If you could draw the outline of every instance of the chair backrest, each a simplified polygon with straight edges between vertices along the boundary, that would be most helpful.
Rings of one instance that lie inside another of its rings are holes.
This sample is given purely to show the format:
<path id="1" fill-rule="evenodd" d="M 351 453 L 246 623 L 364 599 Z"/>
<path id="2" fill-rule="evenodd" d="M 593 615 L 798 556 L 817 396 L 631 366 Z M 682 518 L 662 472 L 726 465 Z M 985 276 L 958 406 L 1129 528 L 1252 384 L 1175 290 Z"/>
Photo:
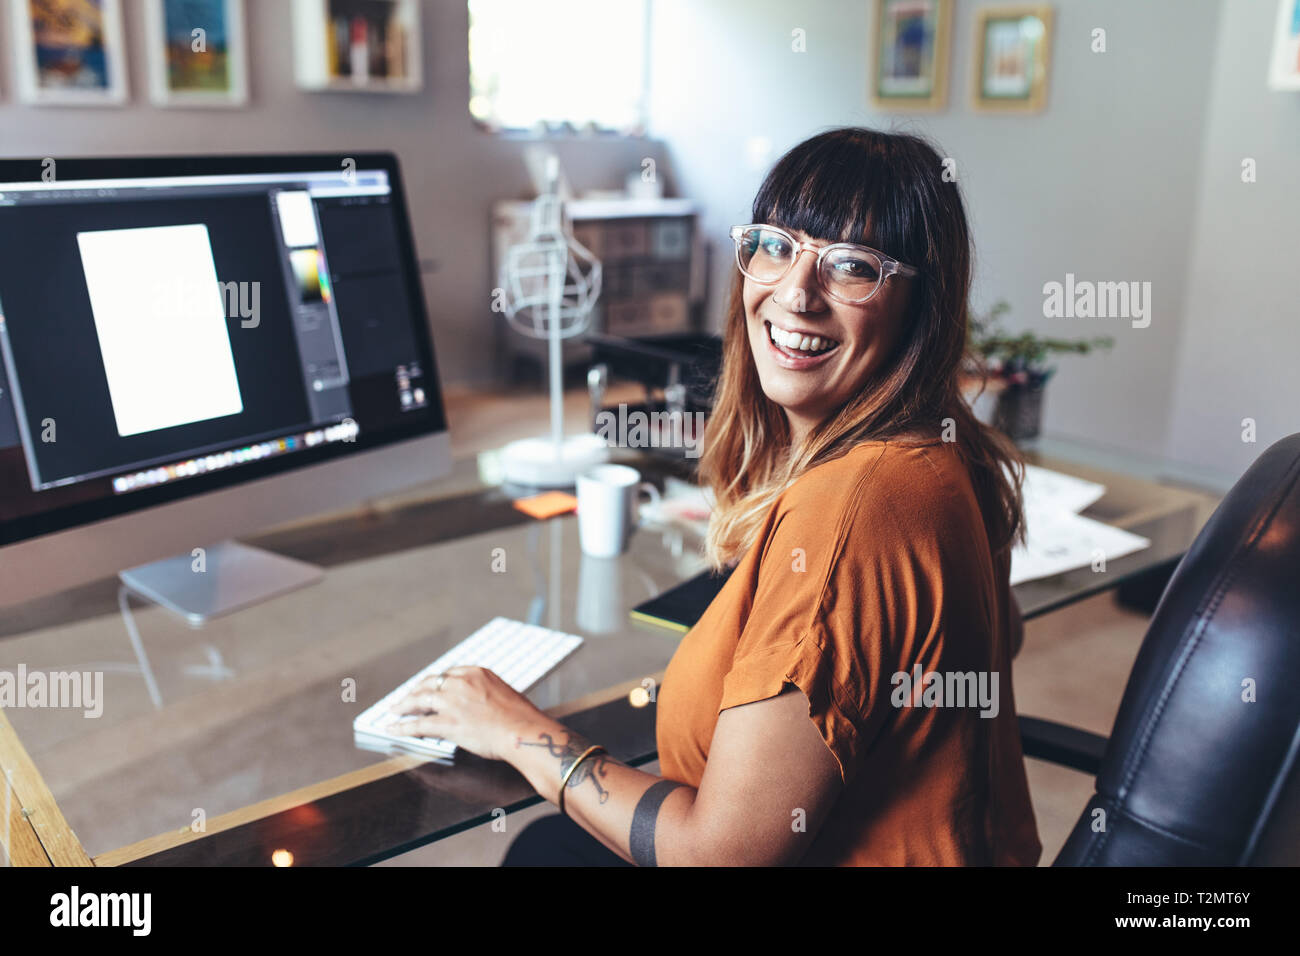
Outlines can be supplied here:
<path id="1" fill-rule="evenodd" d="M 1230 490 L 1173 574 L 1159 602 L 1126 688 L 1091 800 L 1054 865 L 1198 865 L 1300 863 L 1300 589 L 1300 433 L 1270 446 Z"/>

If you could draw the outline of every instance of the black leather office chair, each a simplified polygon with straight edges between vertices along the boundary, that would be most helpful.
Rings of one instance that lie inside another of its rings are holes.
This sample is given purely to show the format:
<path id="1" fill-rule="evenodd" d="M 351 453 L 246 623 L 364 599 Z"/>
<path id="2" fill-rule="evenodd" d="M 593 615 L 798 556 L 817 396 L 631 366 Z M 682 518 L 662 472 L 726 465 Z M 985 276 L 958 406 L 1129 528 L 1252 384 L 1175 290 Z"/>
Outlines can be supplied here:
<path id="1" fill-rule="evenodd" d="M 1020 723 L 1026 754 L 1097 774 L 1096 789 L 1054 865 L 1206 866 L 1300 864 L 1300 433 L 1271 445 L 1231 489 L 1172 575 L 1156 609 L 1122 699 L 1110 739 L 1026 716 Z"/>

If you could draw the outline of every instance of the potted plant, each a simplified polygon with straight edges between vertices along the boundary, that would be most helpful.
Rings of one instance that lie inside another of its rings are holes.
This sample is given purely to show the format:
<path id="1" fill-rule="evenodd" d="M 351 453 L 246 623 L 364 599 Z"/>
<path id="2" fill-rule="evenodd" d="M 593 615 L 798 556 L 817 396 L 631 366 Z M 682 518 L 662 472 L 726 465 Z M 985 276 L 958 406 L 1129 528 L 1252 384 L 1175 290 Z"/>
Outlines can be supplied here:
<path id="1" fill-rule="evenodd" d="M 1011 309 L 1007 301 L 997 301 L 986 315 L 971 314 L 968 329 L 968 364 L 963 377 L 963 390 L 980 420 L 994 425 L 1016 442 L 1035 438 L 1040 433 L 1044 387 L 1057 368 L 1048 364 L 1050 356 L 1064 354 L 1087 354 L 1096 349 L 1110 349 L 1115 341 L 1110 337 L 1069 340 L 1038 336 L 1032 330 L 1013 335 L 1002 328 L 1000 318 Z"/>

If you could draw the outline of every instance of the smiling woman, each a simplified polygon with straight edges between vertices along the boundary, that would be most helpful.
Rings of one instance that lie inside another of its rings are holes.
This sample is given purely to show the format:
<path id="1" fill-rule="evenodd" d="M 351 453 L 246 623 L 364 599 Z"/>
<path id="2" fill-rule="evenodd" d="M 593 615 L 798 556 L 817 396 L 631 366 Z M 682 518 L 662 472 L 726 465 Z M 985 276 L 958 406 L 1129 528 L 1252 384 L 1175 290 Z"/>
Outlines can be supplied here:
<path id="1" fill-rule="evenodd" d="M 796 146 L 773 167 L 754 200 L 751 224 L 732 229 L 738 269 L 725 323 L 724 368 L 705 438 L 700 474 L 717 499 L 707 547 L 715 567 L 740 563 L 726 587 L 680 646 L 666 674 L 658 711 L 661 767 L 667 777 L 692 783 L 711 780 L 718 740 L 733 715 L 794 695 L 836 761 L 840 787 L 802 861 L 828 863 L 1034 863 L 1039 851 L 1010 690 L 1011 643 L 1018 618 L 1008 581 L 1010 547 L 1022 532 L 1018 457 L 1006 439 L 976 421 L 957 390 L 957 373 L 965 350 L 972 242 L 958 185 L 944 180 L 941 154 L 919 137 L 850 128 L 829 131 Z M 916 672 L 968 677 L 1001 688 L 996 707 L 942 707 L 928 718 L 886 699 L 898 676 Z"/>
<path id="2" fill-rule="evenodd" d="M 656 700 L 661 778 L 629 767 L 542 713 L 488 670 L 460 668 L 413 692 L 403 710 L 422 714 L 418 732 L 447 738 L 481 755 L 507 760 L 567 815 L 534 822 L 513 843 L 506 864 L 1033 865 L 1041 851 L 1029 798 L 1010 677 L 1013 636 L 1018 616 L 1008 582 L 1010 549 L 1021 525 L 1018 461 L 1007 443 L 974 419 L 958 392 L 956 375 L 965 347 L 971 250 L 962 199 L 932 147 L 913 136 L 840 128 L 800 143 L 776 164 L 755 198 L 752 224 L 735 227 L 738 273 L 725 325 L 724 368 L 704 442 L 701 475 L 716 494 L 707 549 L 715 565 L 736 565 L 722 590 L 676 650 Z M 983 689 L 983 693 L 935 695 L 933 686 Z M 895 692 L 910 675 L 917 675 L 916 694 Z"/>

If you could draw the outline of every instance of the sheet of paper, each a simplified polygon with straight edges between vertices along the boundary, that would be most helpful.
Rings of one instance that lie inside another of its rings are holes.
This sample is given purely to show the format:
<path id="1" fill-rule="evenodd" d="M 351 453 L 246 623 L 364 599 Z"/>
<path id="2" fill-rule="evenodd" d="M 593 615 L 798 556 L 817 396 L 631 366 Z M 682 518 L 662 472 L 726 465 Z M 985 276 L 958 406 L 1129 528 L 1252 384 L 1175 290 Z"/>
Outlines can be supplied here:
<path id="1" fill-rule="evenodd" d="M 1107 488 L 1103 485 L 1037 466 L 1026 464 L 1023 491 L 1026 511 L 1057 510 L 1078 513 L 1097 501 L 1104 495 Z"/>
<path id="2" fill-rule="evenodd" d="M 1148 547 L 1152 544 L 1148 539 L 1094 520 L 1066 511 L 1037 510 L 1026 513 L 1027 529 L 1027 544 L 1013 549 L 1010 579 L 1012 585 L 1084 567 L 1095 566 L 1100 559 L 1108 562 Z"/>

